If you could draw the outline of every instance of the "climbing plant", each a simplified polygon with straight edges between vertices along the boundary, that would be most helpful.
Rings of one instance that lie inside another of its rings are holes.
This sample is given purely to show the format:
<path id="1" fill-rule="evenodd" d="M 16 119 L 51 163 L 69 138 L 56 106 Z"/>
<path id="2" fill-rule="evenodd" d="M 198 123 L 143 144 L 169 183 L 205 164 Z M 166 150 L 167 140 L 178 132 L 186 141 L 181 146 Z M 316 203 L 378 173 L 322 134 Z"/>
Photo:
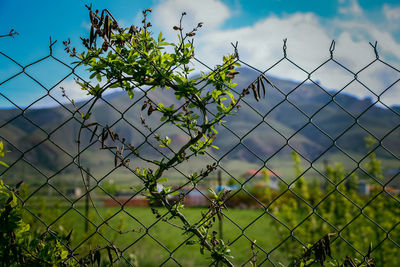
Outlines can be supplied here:
<path id="1" fill-rule="evenodd" d="M 92 139 L 96 137 L 101 141 L 102 147 L 113 152 L 115 156 L 114 161 L 115 167 L 128 167 L 131 158 L 135 157 L 149 164 L 153 167 L 145 168 L 136 165 L 135 175 L 142 181 L 149 201 L 167 208 L 170 214 L 168 221 L 178 219 L 180 224 L 172 224 L 187 234 L 196 237 L 197 241 L 190 240 L 188 244 L 199 244 L 201 253 L 209 252 L 215 264 L 222 263 L 232 267 L 230 250 L 226 242 L 217 238 L 217 233 L 211 229 L 216 217 L 220 217 L 228 192 L 222 191 L 217 193 L 211 190 L 211 203 L 209 209 L 197 223 L 190 223 L 182 212 L 184 195 L 181 188 L 189 183 L 195 186 L 217 168 L 217 163 L 207 165 L 202 171 L 190 173 L 189 180 L 178 188 L 168 187 L 168 179 L 164 176 L 166 171 L 192 158 L 205 153 L 210 148 L 219 149 L 214 144 L 218 131 L 218 126 L 240 109 L 239 101 L 251 92 L 258 101 L 262 92 L 265 96 L 266 84 L 272 85 L 264 75 L 260 75 L 255 81 L 238 93 L 232 90 L 236 85 L 233 78 L 240 73 L 235 69 L 239 66 L 238 59 L 237 45 L 234 45 L 234 52 L 223 57 L 221 63 L 208 72 L 196 72 L 194 65 L 195 55 L 194 37 L 204 23 L 199 23 L 190 31 L 185 31 L 181 23 L 187 13 L 182 13 L 179 24 L 173 27 L 178 36 L 178 42 L 167 42 L 162 33 L 155 35 L 151 30 L 152 26 L 148 19 L 151 9 L 143 11 L 142 25 L 123 28 L 107 9 L 100 12 L 87 5 L 91 23 L 89 38 L 81 38 L 85 49 L 84 53 L 79 53 L 71 45 L 69 41 L 64 42 L 67 51 L 70 55 L 79 59 L 76 64 L 82 64 L 87 67 L 91 79 L 97 78 L 96 84 L 78 80 L 78 84 L 95 98 L 89 109 L 81 115 L 84 122 L 79 134 L 79 138 L 83 128 L 89 128 L 93 132 Z M 145 155 L 137 148 L 127 142 L 109 127 L 93 120 L 91 114 L 97 102 L 108 89 L 121 88 L 134 100 L 138 88 L 147 88 L 146 91 L 155 90 L 163 91 L 172 90 L 179 105 L 174 104 L 170 105 L 160 102 L 156 103 L 149 98 L 144 100 L 140 120 L 158 146 L 168 149 L 173 152 L 172 156 L 165 156 L 156 160 Z M 175 126 L 185 131 L 188 137 L 187 141 L 177 149 L 172 148 L 174 140 L 152 129 L 148 123 L 148 119 L 158 113 L 162 123 Z M 160 217 L 156 209 L 152 209 L 155 216 Z M 172 195 L 177 196 L 175 201 L 170 201 Z M 113 144 L 107 145 L 110 140 Z M 81 144 L 79 141 L 79 153 Z"/>

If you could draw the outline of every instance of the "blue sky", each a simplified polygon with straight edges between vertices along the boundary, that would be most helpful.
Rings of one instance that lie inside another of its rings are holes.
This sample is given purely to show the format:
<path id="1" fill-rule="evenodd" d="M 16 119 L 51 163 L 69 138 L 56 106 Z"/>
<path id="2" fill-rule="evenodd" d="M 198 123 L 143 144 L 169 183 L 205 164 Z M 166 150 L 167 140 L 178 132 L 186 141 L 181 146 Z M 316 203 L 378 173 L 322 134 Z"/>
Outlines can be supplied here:
<path id="1" fill-rule="evenodd" d="M 142 9 L 153 7 L 152 21 L 156 32 L 163 31 L 168 38 L 175 38 L 175 33 L 170 29 L 178 21 L 180 12 L 186 11 L 188 15 L 185 22 L 189 29 L 199 21 L 204 22 L 204 27 L 197 38 L 198 57 L 211 65 L 217 63 L 221 56 L 231 51 L 230 42 L 239 41 L 239 50 L 244 60 L 261 69 L 266 69 L 282 57 L 282 38 L 288 38 L 288 56 L 307 70 L 311 70 L 329 57 L 329 46 L 332 39 L 336 40 L 335 57 L 342 63 L 354 71 L 358 71 L 375 57 L 368 43 L 378 40 L 378 47 L 381 57 L 398 68 L 400 64 L 400 1 L 353 0 L 309 1 L 280 0 L 258 1 L 232 0 L 205 0 L 201 1 L 183 0 L 157 0 L 151 1 L 116 0 L 112 1 L 96 1 L 93 5 L 99 9 L 108 8 L 121 23 L 126 26 L 139 23 Z M 72 43 L 79 47 L 79 37 L 87 35 L 89 18 L 83 1 L 17 1 L 5 0 L 0 2 L 1 34 L 8 33 L 11 28 L 20 33 L 13 38 L 0 38 L 0 51 L 11 57 L 24 66 L 48 55 L 49 36 L 58 41 L 54 48 L 54 55 L 64 60 L 68 59 L 63 51 L 62 41 L 70 37 Z M 62 84 L 56 85 L 57 81 L 68 74 L 69 70 L 52 60 L 46 60 L 25 70 L 48 88 L 57 87 L 51 94 L 61 100 L 59 86 L 65 87 L 72 97 L 78 99 L 85 96 L 74 83 L 72 77 L 67 77 Z M 23 74 L 1 85 L 0 92 L 19 105 L 25 106 L 37 98 L 46 94 L 46 91 Z M 399 78 L 397 73 L 389 70 L 384 66 L 376 65 L 362 77 L 368 86 L 376 89 L 378 93 L 391 82 Z M 314 77 L 328 88 L 339 88 L 352 77 L 333 64 L 328 66 Z M 0 83 L 22 69 L 0 54 Z M 282 64 L 273 74 L 287 79 L 304 80 L 304 74 L 293 68 L 288 64 Z M 389 105 L 400 104 L 400 85 L 381 97 Z M 369 96 L 367 91 L 349 87 L 349 92 L 362 97 Z M 54 105 L 54 101 L 47 97 L 34 106 Z M 9 107 L 10 103 L 0 95 L 0 107 Z"/>

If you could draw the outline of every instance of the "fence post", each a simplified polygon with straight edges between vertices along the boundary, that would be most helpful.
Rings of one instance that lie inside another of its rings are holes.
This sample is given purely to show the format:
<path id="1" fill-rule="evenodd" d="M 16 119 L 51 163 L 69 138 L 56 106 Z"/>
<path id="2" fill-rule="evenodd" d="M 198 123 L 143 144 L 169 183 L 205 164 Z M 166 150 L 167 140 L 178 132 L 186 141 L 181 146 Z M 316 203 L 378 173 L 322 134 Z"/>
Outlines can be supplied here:
<path id="1" fill-rule="evenodd" d="M 88 167 L 86 177 L 86 187 L 85 206 L 85 217 L 88 218 L 89 216 L 89 198 L 90 180 L 90 170 Z M 88 219 L 86 219 L 85 222 L 85 233 L 89 232 L 88 231 Z"/>
<path id="2" fill-rule="evenodd" d="M 222 239 L 223 239 L 223 220 L 222 222 L 223 218 L 222 215 L 220 215 L 218 216 L 219 226 L 219 238 Z M 222 190 L 222 174 L 221 170 L 218 170 L 218 186 L 219 190 Z"/>

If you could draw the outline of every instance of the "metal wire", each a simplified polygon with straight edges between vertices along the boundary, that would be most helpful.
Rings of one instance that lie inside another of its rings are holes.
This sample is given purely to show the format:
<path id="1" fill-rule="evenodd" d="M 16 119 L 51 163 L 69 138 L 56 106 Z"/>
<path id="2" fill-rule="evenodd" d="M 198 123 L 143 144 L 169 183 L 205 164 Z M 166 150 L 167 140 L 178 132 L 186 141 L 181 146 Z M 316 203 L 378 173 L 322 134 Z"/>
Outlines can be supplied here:
<path id="1" fill-rule="evenodd" d="M 258 74 L 268 74 L 280 64 L 289 64 L 304 73 L 307 77 L 288 92 L 278 86 L 275 90 L 283 98 L 263 113 L 257 109 L 245 98 L 241 104 L 254 114 L 254 119 L 259 121 L 242 134 L 238 134 L 226 124 L 220 127 L 239 141 L 231 148 L 222 148 L 218 154 L 206 153 L 210 164 L 215 162 L 224 175 L 237 183 L 240 188 L 231 193 L 226 203 L 244 193 L 263 211 L 244 226 L 234 220 L 228 211 L 222 211 L 224 221 L 229 223 L 241 233 L 228 242 L 230 246 L 234 246 L 243 238 L 253 243 L 254 238 L 247 231 L 267 217 L 274 223 L 289 233 L 285 236 L 281 236 L 272 249 L 255 243 L 253 244 L 263 258 L 256 264 L 278 266 L 280 261 L 273 255 L 289 243 L 305 248 L 313 240 L 304 240 L 296 233 L 313 218 L 317 217 L 324 224 L 328 225 L 337 235 L 333 242 L 342 241 L 364 260 L 367 252 L 353 245 L 353 241 L 343 234 L 359 219 L 365 219 L 376 227 L 376 232 L 380 231 L 386 236 L 375 245 L 372 251 L 378 253 L 381 246 L 387 245 L 400 252 L 399 237 L 393 237 L 400 222 L 399 217 L 393 218 L 396 222 L 388 227 L 367 214 L 366 209 L 381 196 L 388 196 L 397 208 L 400 204 L 399 197 L 386 189 L 398 178 L 399 172 L 383 181 L 372 175 L 365 168 L 363 162 L 379 150 L 387 153 L 392 160 L 399 162 L 399 158 L 390 146 L 383 144 L 386 139 L 400 128 L 399 120 L 380 137 L 360 122 L 372 108 L 379 106 L 392 113 L 398 120 L 400 116 L 399 111 L 383 102 L 381 97 L 399 83 L 400 79 L 396 80 L 378 94 L 359 79 L 360 74 L 376 64 L 382 64 L 392 71 L 400 74 L 400 70 L 379 58 L 377 44 L 371 45 L 376 58 L 358 71 L 351 70 L 334 57 L 335 44 L 333 40 L 329 49 L 330 57 L 313 70 L 307 71 L 290 59 L 287 50 L 286 38 L 283 45 L 283 57 L 263 71 L 256 68 L 247 62 L 237 59 L 242 65 Z M 100 143 L 99 139 L 100 135 L 88 127 L 84 128 L 96 137 L 91 141 L 83 145 L 78 155 L 70 152 L 56 142 L 55 135 L 61 133 L 68 123 L 85 124 L 85 120 L 79 115 L 94 99 L 79 103 L 79 108 L 75 110 L 52 95 L 62 82 L 72 77 L 85 81 L 77 72 L 78 65 L 71 65 L 54 56 L 52 48 L 55 43 L 50 40 L 49 54 L 27 65 L 21 64 L 0 50 L 0 56 L 19 68 L 19 71 L 0 81 L 0 96 L 12 109 L 13 115 L 6 119 L 1 118 L 0 129 L 6 129 L 21 118 L 46 136 L 28 148 L 21 148 L 21 144 L 14 142 L 0 132 L 0 140 L 4 141 L 8 149 L 19 154 L 0 175 L 6 178 L 20 164 L 25 164 L 37 172 L 44 180 L 26 196 L 20 199 L 27 212 L 51 235 L 60 240 L 51 230 L 71 212 L 78 214 L 80 219 L 88 222 L 92 229 L 72 247 L 65 244 L 74 260 L 79 261 L 78 253 L 93 237 L 100 237 L 105 244 L 116 245 L 103 228 L 110 229 L 118 235 L 140 234 L 117 249 L 122 253 L 118 261 L 122 264 L 134 266 L 128 258 L 132 248 L 145 239 L 152 239 L 159 249 L 169 256 L 160 259 L 159 265 L 183 266 L 182 260 L 175 256 L 194 236 L 187 236 L 175 247 L 166 247 L 156 234 L 159 224 L 163 224 L 169 215 L 168 211 L 148 223 L 128 209 L 128 204 L 142 193 L 143 187 L 130 194 L 127 200 L 122 201 L 103 186 L 103 182 L 113 177 L 120 166 L 115 166 L 102 175 L 90 173 L 84 163 L 79 163 L 78 157 L 95 149 Z M 242 148 L 259 162 L 256 171 L 268 170 L 287 188 L 277 193 L 268 203 L 259 200 L 248 188 L 256 178 L 256 172 L 244 182 L 223 163 L 237 148 Z M 162 122 L 153 127 L 151 132 L 141 130 L 126 118 L 126 114 L 145 100 L 153 100 L 151 95 L 145 88 L 138 88 L 137 97 L 125 108 L 113 105 L 111 100 L 106 96 L 101 98 L 103 105 L 118 114 L 118 119 L 106 122 L 110 129 L 122 122 L 139 134 L 144 140 L 136 145 L 137 149 L 148 146 L 160 155 L 168 158 L 175 153 L 172 149 L 167 153 L 151 143 L 150 138 L 154 133 L 164 131 L 167 122 Z M 10 98 L 2 89 L 7 83 L 22 75 L 46 91 L 24 108 Z M 57 103 L 58 108 L 68 113 L 67 119 L 59 122 L 52 130 L 47 130 L 29 117 L 30 112 L 35 111 L 34 106 L 47 96 Z M 56 184 L 52 184 L 69 168 L 75 168 L 88 175 L 96 183 L 74 200 Z M 265 159 L 257 154 L 245 141 L 259 126 L 269 126 L 274 134 L 284 140 L 283 144 Z M 343 225 L 338 227 L 318 210 L 335 194 L 339 194 L 344 201 L 348 201 L 358 211 Z M 377 140 L 377 145 L 357 159 L 338 144 L 354 127 L 358 127 Z M 328 175 L 316 166 L 332 149 L 336 149 L 348 158 L 355 166 L 346 172 L 345 177 L 339 181 L 332 181 Z M 356 116 L 337 99 L 355 81 L 371 94 L 377 99 Z M 358 203 L 341 188 L 356 172 L 360 172 L 378 185 L 379 190 L 364 203 Z M 269 163 L 286 149 L 296 151 L 308 167 L 302 170 L 301 174 L 293 179 L 289 179 L 272 168 Z M 45 141 L 53 145 L 69 160 L 51 174 L 47 173 L 40 164 L 33 162 L 28 153 L 35 152 Z M 313 74 L 328 64 L 333 64 L 353 77 L 345 86 L 334 91 L 329 91 L 313 79 Z M 33 75 L 26 72 L 27 68 L 46 61 L 57 62 L 69 70 L 68 74 L 63 77 L 53 86 L 48 88 Z M 103 198 L 113 200 L 118 210 L 109 209 L 113 214 L 96 219 L 83 213 L 78 206 L 90 194 L 94 194 L 97 189 L 104 194 Z M 334 187 L 331 191 L 327 190 L 322 198 L 314 204 L 297 191 L 295 187 L 301 177 L 315 172 L 319 179 Z M 353 121 L 334 137 L 315 122 L 317 115 L 322 115 L 329 105 L 334 105 Z M 51 188 L 58 199 L 65 202 L 62 212 L 50 220 L 40 215 L 31 204 L 44 188 Z M 311 158 L 293 144 L 295 139 L 308 127 L 313 127 L 318 134 L 329 140 L 330 145 L 324 147 L 317 156 Z M 283 105 L 288 105 L 305 118 L 305 122 L 288 136 L 272 124 L 270 118 Z M 323 92 L 329 100 L 312 112 L 306 111 L 293 99 L 294 95 L 304 84 L 311 84 Z M 310 211 L 292 226 L 273 211 L 274 207 L 289 194 Z M 123 231 L 111 225 L 111 220 L 125 217 L 139 225 L 137 229 Z M 180 188 L 190 185 L 190 178 L 177 165 L 173 168 L 185 181 Z M 185 195 L 196 192 L 211 203 L 209 196 L 199 187 L 192 187 Z M 140 182 L 134 168 L 126 166 L 133 180 Z M 176 128 L 180 134 L 190 135 L 185 129 Z M 132 153 L 121 156 L 122 160 L 132 157 Z M 249 256 L 248 260 L 237 264 L 247 264 L 254 258 Z M 212 71 L 206 64 L 196 58 L 195 60 Z M 207 110 L 210 116 L 214 115 L 213 110 Z M 120 141 L 122 145 L 129 146 L 128 142 Z M 277 230 L 271 227 L 272 233 Z M 239 90 L 234 92 L 239 95 Z"/>

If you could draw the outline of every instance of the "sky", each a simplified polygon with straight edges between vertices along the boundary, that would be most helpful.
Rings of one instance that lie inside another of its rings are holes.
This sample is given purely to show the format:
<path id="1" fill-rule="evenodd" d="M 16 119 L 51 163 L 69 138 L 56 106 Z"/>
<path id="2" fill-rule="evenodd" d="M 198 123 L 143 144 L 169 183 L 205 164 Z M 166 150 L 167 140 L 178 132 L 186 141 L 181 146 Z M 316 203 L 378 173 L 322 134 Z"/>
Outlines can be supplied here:
<path id="1" fill-rule="evenodd" d="M 108 8 L 122 26 L 139 25 L 141 20 L 141 11 L 149 7 L 153 9 L 150 19 L 155 33 L 162 31 L 169 41 L 176 41 L 176 33 L 171 28 L 178 23 L 181 12 L 185 11 L 187 15 L 184 21 L 185 28 L 189 30 L 199 22 L 205 23 L 195 40 L 197 52 L 196 57 L 211 66 L 220 62 L 222 55 L 232 52 L 231 42 L 238 42 L 239 53 L 242 60 L 263 71 L 270 67 L 282 58 L 283 39 L 287 38 L 287 57 L 305 70 L 310 72 L 330 57 L 329 48 L 333 39 L 336 41 L 334 57 L 339 63 L 355 73 L 364 68 L 367 64 L 375 59 L 375 53 L 369 43 L 378 42 L 377 50 L 381 59 L 395 67 L 395 69 L 378 62 L 369 67 L 357 76 L 361 81 L 379 95 L 387 86 L 393 86 L 381 96 L 380 101 L 389 106 L 400 104 L 400 82 L 394 83 L 399 79 L 400 59 L 400 1 L 352 0 L 305 0 L 301 1 L 289 0 L 250 1 L 240 0 L 153 0 L 147 1 L 123 0 L 103 1 L 94 1 L 93 6 L 98 9 Z M 10 101 L 19 106 L 26 106 L 42 96 L 43 99 L 35 103 L 32 108 L 56 105 L 55 101 L 46 96 L 47 92 L 42 86 L 55 89 L 49 93 L 64 103 L 59 86 L 64 87 L 71 98 L 82 99 L 85 95 L 75 83 L 69 69 L 53 59 L 48 58 L 33 65 L 27 66 L 49 54 L 49 37 L 58 41 L 53 48 L 53 55 L 63 61 L 70 61 L 63 50 L 62 42 L 70 37 L 72 45 L 80 47 L 79 37 L 88 35 L 89 19 L 87 10 L 84 6 L 85 1 L 22 1 L 0 0 L 0 16 L 2 20 L 0 27 L 0 34 L 6 34 L 13 28 L 20 34 L 13 37 L 0 38 L 0 87 L 0 108 L 13 107 Z M 350 82 L 355 76 L 333 62 L 330 62 L 310 76 L 314 80 L 319 82 L 326 88 L 338 90 Z M 291 80 L 302 81 L 307 78 L 307 74 L 294 67 L 287 60 L 273 68 L 268 74 Z M 359 84 L 354 82 L 346 87 L 344 91 L 362 98 L 375 96 Z M 23 69 L 9 59 L 5 55 L 26 67 L 24 73 L 6 82 L 7 79 Z M 86 76 L 84 69 L 78 69 L 77 73 Z M 26 74 L 36 79 L 41 85 L 32 81 Z"/>

